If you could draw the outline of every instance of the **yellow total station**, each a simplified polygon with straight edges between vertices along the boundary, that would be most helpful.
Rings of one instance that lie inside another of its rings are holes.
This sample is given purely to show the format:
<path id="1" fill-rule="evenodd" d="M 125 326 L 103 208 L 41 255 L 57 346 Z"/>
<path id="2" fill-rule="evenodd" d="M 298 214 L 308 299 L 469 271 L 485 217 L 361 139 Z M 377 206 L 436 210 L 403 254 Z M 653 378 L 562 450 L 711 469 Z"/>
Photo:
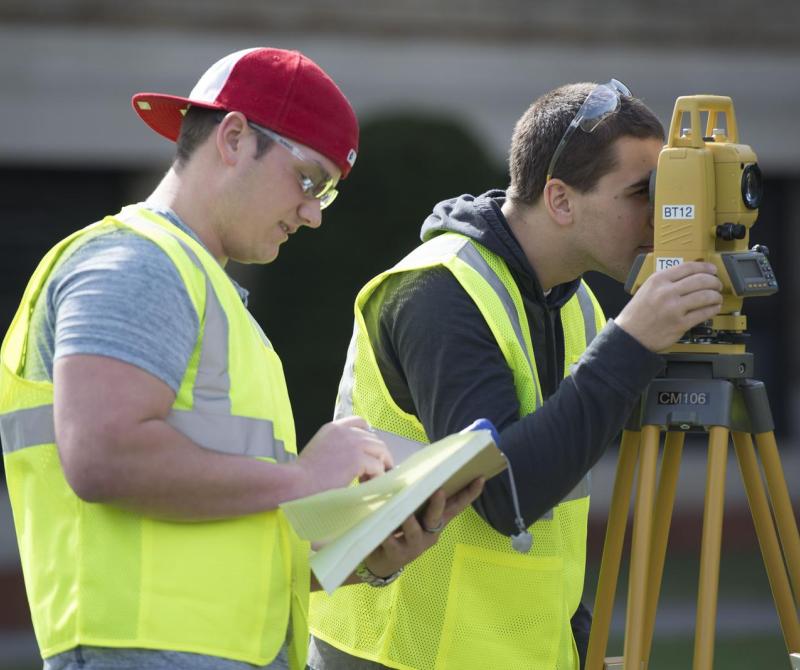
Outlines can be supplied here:
<path id="1" fill-rule="evenodd" d="M 651 176 L 650 190 L 654 211 L 654 251 L 637 257 L 626 284 L 626 290 L 633 294 L 652 273 L 687 261 L 698 260 L 714 263 L 724 287 L 722 310 L 704 330 L 715 338 L 721 333 L 740 333 L 746 330 L 746 317 L 740 314 L 744 297 L 769 295 L 777 291 L 777 282 L 767 258 L 768 249 L 759 245 L 749 249 L 749 230 L 756 220 L 763 193 L 762 177 L 755 154 L 750 146 L 738 143 L 738 131 L 731 97 L 710 95 L 679 96 L 675 104 L 667 142 L 659 156 L 657 169 Z"/>

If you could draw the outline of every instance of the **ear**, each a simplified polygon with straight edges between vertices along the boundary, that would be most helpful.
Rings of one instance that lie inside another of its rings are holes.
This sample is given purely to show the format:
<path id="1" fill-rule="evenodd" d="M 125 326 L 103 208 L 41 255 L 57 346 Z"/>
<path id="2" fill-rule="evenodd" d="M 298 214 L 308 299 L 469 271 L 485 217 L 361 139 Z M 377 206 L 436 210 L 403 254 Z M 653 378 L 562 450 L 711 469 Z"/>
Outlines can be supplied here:
<path id="1" fill-rule="evenodd" d="M 239 112 L 229 112 L 225 116 L 216 129 L 215 138 L 215 146 L 222 162 L 226 165 L 235 165 L 241 158 L 243 146 L 242 142 L 243 138 L 247 131 L 247 121 L 243 114 Z"/>
<path id="2" fill-rule="evenodd" d="M 567 184 L 560 179 L 553 178 L 546 182 L 542 194 L 542 201 L 551 219 L 559 225 L 563 226 L 572 225 L 574 218 L 574 212 L 573 203 L 571 202 L 572 190 Z"/>

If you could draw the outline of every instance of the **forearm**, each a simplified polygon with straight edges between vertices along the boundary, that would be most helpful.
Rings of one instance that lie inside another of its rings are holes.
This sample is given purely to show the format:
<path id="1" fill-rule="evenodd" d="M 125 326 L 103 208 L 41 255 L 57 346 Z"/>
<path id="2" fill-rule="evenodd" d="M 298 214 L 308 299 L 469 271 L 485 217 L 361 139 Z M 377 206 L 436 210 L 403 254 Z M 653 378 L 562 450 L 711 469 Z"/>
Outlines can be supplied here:
<path id="1" fill-rule="evenodd" d="M 199 446 L 166 422 L 176 396 L 167 385 L 143 370 L 108 357 L 76 355 L 57 360 L 54 369 L 54 415 L 56 442 L 66 480 L 78 496 L 90 502 L 113 503 L 166 519 L 207 520 L 250 514 L 276 508 L 281 502 L 346 485 L 354 479 L 376 477 L 392 466 L 390 452 L 369 430 L 363 418 L 348 417 L 322 425 L 293 464 L 274 464 L 243 455 L 229 455 Z M 240 453 L 249 453 L 256 445 L 243 443 L 235 445 Z"/>
<path id="2" fill-rule="evenodd" d="M 501 445 L 512 464 L 524 520 L 530 524 L 556 505 L 575 487 L 597 461 L 608 445 L 623 427 L 639 396 L 662 365 L 661 359 L 640 347 L 622 330 L 612 324 L 604 329 L 573 371 L 539 410 L 509 425 L 501 433 Z M 496 530 L 507 534 L 515 531 L 508 477 L 503 475 L 489 481 L 477 506 L 484 517 Z"/>
<path id="3" fill-rule="evenodd" d="M 81 471 L 69 481 L 78 495 L 90 501 L 116 504 L 146 514 L 162 518 L 191 521 L 210 520 L 250 514 L 276 508 L 281 502 L 309 494 L 308 482 L 301 468 L 293 464 L 277 464 L 258 460 L 251 457 L 224 454 L 200 447 L 161 419 L 150 419 L 125 430 L 101 436 L 76 447 L 82 456 L 72 469 Z"/>

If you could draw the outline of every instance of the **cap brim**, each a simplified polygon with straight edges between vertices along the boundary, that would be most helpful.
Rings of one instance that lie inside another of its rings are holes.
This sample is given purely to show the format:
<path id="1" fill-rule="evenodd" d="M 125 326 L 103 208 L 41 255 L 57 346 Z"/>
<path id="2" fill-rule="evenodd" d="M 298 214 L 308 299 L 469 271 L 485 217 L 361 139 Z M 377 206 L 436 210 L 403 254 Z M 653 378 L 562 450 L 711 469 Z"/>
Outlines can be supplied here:
<path id="1" fill-rule="evenodd" d="M 164 94 L 144 92 L 135 94 L 131 101 L 133 108 L 143 121 L 156 132 L 174 142 L 178 138 L 182 122 L 187 109 L 191 105 L 211 109 L 224 109 L 220 105 L 213 103 L 198 102 L 187 98 Z"/>

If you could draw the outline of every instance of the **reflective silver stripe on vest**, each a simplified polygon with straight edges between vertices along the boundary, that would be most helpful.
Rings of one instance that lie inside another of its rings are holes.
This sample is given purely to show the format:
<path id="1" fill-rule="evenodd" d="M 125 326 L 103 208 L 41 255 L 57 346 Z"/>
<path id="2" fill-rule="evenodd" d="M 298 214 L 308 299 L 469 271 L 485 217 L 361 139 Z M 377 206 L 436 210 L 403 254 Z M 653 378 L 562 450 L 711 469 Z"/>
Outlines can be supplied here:
<path id="1" fill-rule="evenodd" d="M 279 463 L 291 462 L 297 457 L 293 454 L 285 451 L 283 441 L 275 439 L 273 423 L 267 420 L 228 415 L 211 414 L 194 410 L 190 411 L 172 410 L 167 419 L 168 423 L 200 446 L 213 451 L 230 454 L 272 458 Z"/>
<path id="2" fill-rule="evenodd" d="M 193 408 L 200 413 L 208 412 L 220 415 L 230 415 L 231 409 L 230 391 L 231 383 L 228 367 L 229 324 L 221 304 L 213 289 L 210 281 L 206 279 L 205 325 L 197 372 L 193 387 Z"/>
<path id="3" fill-rule="evenodd" d="M 582 498 L 589 496 L 591 492 L 591 472 L 588 472 L 573 489 L 561 502 L 565 502 Z"/>
<path id="4" fill-rule="evenodd" d="M 531 380 L 535 380 L 534 370 L 524 338 L 522 328 L 517 311 L 512 298 L 507 288 L 486 261 L 472 244 L 467 242 L 456 255 L 473 269 L 486 281 L 502 303 L 518 341 L 519 346 L 525 357 L 528 364 Z M 539 409 L 541 404 L 538 393 L 534 392 L 535 409 Z"/>
<path id="5" fill-rule="evenodd" d="M 205 325 L 197 373 L 193 387 L 193 407 L 192 411 L 172 410 L 167 418 L 167 422 L 198 444 L 208 449 L 224 453 L 268 457 L 282 463 L 294 460 L 296 455 L 286 451 L 282 440 L 276 440 L 272 421 L 231 415 L 231 404 L 230 395 L 231 383 L 228 366 L 229 326 L 227 317 L 202 263 L 191 248 L 180 239 L 176 238 L 190 259 L 203 273 L 206 279 Z M 263 342 L 270 346 L 266 337 L 258 326 L 257 331 Z M 253 326 L 257 324 L 247 312 Z"/>
<path id="6" fill-rule="evenodd" d="M 270 341 L 259 324 L 247 309 L 247 315 L 249 319 L 251 324 L 259 335 L 261 339 L 263 344 L 270 349 L 274 349 Z"/>
<path id="7" fill-rule="evenodd" d="M 353 400 L 353 392 L 355 376 L 355 362 L 357 351 L 358 323 L 355 322 L 353 334 L 349 345 L 344 369 L 342 377 L 340 381 L 334 412 L 334 420 L 353 415 L 354 411 Z"/>
<path id="8" fill-rule="evenodd" d="M 193 388 L 193 406 L 198 411 L 229 415 L 231 411 L 230 394 L 231 383 L 228 368 L 228 320 L 202 263 L 192 249 L 183 241 L 175 237 L 189 258 L 204 275 L 206 287 L 205 324 L 197 373 Z"/>
<path id="9" fill-rule="evenodd" d="M 581 310 L 584 323 L 586 347 L 593 340 L 597 333 L 595 314 L 595 309 L 587 288 L 582 282 L 577 292 L 578 299 Z M 591 492 L 591 472 L 588 472 L 576 486 L 561 502 L 566 502 L 590 496 Z"/>
<path id="10" fill-rule="evenodd" d="M 45 444 L 51 444 L 55 442 L 53 407 L 51 404 L 37 407 L 18 410 L 0 416 L 0 439 L 4 453 L 8 454 L 24 448 Z"/>
<path id="11" fill-rule="evenodd" d="M 586 347 L 593 340 L 597 333 L 594 306 L 588 291 L 585 285 L 581 283 L 577 292 L 577 296 L 581 310 L 584 326 Z M 561 500 L 559 504 L 579 499 L 590 496 L 591 492 L 591 473 L 589 472 L 582 479 L 571 492 Z M 553 510 L 549 509 L 539 520 L 551 520 L 553 517 Z"/>
<path id="12" fill-rule="evenodd" d="M 597 334 L 597 332 L 594 306 L 588 290 L 582 281 L 577 291 L 577 295 L 583 318 L 585 331 L 585 337 L 587 347 Z"/>
<path id="13" fill-rule="evenodd" d="M 201 446 L 223 453 L 242 454 L 233 444 L 245 444 L 249 446 L 243 455 L 274 458 L 277 462 L 290 462 L 295 456 L 284 450 L 282 441 L 275 440 L 272 422 L 228 415 L 209 415 L 196 412 L 173 411 L 167 420 L 170 424 Z M 19 410 L 0 416 L 0 439 L 6 454 L 30 447 L 55 443 L 54 421 L 52 404 L 33 408 Z"/>

